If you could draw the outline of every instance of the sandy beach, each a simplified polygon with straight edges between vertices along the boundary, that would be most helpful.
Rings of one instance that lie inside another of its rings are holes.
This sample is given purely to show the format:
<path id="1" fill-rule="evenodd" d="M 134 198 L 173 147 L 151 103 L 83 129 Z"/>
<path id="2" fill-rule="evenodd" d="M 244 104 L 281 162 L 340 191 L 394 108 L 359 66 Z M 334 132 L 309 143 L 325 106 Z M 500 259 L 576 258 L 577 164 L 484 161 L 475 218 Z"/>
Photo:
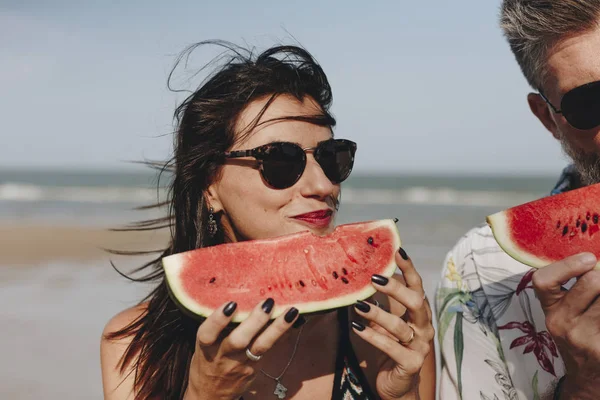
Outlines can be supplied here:
<path id="1" fill-rule="evenodd" d="M 151 289 L 148 285 L 130 282 L 116 273 L 109 264 L 110 259 L 126 273 L 146 258 L 110 255 L 103 248 L 122 250 L 146 250 L 164 247 L 169 232 L 112 232 L 104 227 L 79 225 L 63 226 L 49 224 L 43 225 L 5 221 L 0 226 L 0 302 L 5 305 L 0 310 L 2 325 L 0 336 L 0 398 L 14 400 L 43 398 L 48 400 L 85 399 L 103 399 L 99 360 L 99 345 L 102 329 L 107 320 L 117 312 L 138 302 Z M 429 267 L 422 270 L 427 291 L 432 296 L 439 272 L 438 265 L 446 247 L 440 247 L 438 251 L 423 251 L 416 243 L 411 245 L 413 259 Z"/>
<path id="2" fill-rule="evenodd" d="M 0 225 L 0 302 L 4 305 L 0 310 L 1 331 L 0 336 L 0 398 L 9 400 L 32 399 L 102 399 L 99 353 L 100 336 L 104 325 L 112 315 L 140 300 L 149 289 L 146 285 L 134 284 L 119 276 L 109 264 L 110 259 L 125 271 L 141 262 L 141 258 L 117 256 L 106 253 L 102 248 L 126 250 L 146 250 L 164 246 L 167 232 L 113 232 L 97 227 L 60 226 L 5 223 Z"/>
<path id="3" fill-rule="evenodd" d="M 126 250 L 150 250 L 164 247 L 168 239 L 168 230 L 164 229 L 160 231 L 113 231 L 109 229 L 96 226 L 59 226 L 51 224 L 40 225 L 7 221 L 0 223 L 0 263 L 4 265 L 29 266 L 52 261 L 64 261 L 69 263 L 84 262 L 106 259 L 110 256 L 105 249 Z"/>

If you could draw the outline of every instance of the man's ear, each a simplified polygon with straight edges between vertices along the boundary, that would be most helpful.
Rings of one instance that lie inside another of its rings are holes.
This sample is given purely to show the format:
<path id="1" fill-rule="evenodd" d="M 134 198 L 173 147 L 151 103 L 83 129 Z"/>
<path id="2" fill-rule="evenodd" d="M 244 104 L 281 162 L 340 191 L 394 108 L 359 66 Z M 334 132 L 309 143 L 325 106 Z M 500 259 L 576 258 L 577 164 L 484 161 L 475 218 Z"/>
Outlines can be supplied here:
<path id="1" fill-rule="evenodd" d="M 528 93 L 527 99 L 530 109 L 534 115 L 538 118 L 549 132 L 551 132 L 555 139 L 559 139 L 558 129 L 549 106 L 543 98 L 539 94 L 535 93 Z"/>

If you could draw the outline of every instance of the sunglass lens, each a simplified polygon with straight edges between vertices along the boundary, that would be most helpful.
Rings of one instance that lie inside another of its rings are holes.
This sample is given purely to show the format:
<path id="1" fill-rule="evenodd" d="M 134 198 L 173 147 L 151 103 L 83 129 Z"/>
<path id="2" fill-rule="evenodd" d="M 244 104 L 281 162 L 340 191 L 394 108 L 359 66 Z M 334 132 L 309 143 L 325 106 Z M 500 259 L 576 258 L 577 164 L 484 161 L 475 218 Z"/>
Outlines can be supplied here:
<path id="1" fill-rule="evenodd" d="M 291 143 L 273 143 L 266 146 L 264 154 L 261 158 L 262 162 L 262 175 L 266 182 L 272 187 L 278 189 L 284 189 L 293 186 L 298 180 L 304 171 L 306 163 L 306 159 L 305 154 L 301 147 Z"/>
<path id="2" fill-rule="evenodd" d="M 354 156 L 356 148 L 353 142 L 342 140 L 329 140 L 331 141 L 324 142 L 319 146 L 315 154 L 315 157 L 327 177 L 334 183 L 340 183 L 347 179 L 352 170 L 354 161 Z"/>
<path id="3" fill-rule="evenodd" d="M 562 113 L 569 123 L 575 128 L 583 130 L 588 130 L 596 127 L 600 125 L 600 81 L 578 87 L 565 94 L 561 103 Z"/>

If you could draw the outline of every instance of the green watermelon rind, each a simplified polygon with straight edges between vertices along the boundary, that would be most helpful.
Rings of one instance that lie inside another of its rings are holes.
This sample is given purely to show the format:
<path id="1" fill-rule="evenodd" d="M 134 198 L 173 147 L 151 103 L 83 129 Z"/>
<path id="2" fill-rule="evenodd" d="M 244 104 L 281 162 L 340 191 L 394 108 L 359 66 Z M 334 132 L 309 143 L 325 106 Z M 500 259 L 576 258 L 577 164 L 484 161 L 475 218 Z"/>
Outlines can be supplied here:
<path id="1" fill-rule="evenodd" d="M 213 308 L 203 306 L 188 296 L 183 289 L 178 278 L 180 270 L 186 264 L 180 259 L 186 257 L 186 253 L 180 253 L 162 258 L 162 262 L 170 294 L 176 304 L 181 308 L 185 310 L 187 314 L 198 319 L 205 318 L 215 311 Z M 298 309 L 300 314 L 312 314 L 352 305 L 358 300 L 365 300 L 376 292 L 374 285 L 366 285 L 362 290 L 325 301 L 307 302 L 292 305 Z M 401 245 L 401 239 L 395 221 L 390 219 L 359 223 L 364 225 L 371 224 L 374 229 L 385 227 L 389 229 L 394 240 L 393 248 L 399 249 Z M 384 276 L 391 277 L 397 269 L 395 258 L 396 252 L 392 252 L 390 261 L 384 266 L 374 273 Z M 250 312 L 243 312 L 238 309 L 232 318 L 232 322 L 241 322 L 249 316 Z M 280 306 L 276 304 L 271 315 L 272 320 L 285 312 L 288 306 Z M 286 240 L 284 238 L 263 239 L 264 242 Z M 290 240 L 295 240 L 294 235 L 290 235 Z"/>
<path id="2" fill-rule="evenodd" d="M 560 260 L 544 259 L 532 254 L 516 245 L 511 236 L 511 230 L 508 223 L 508 216 L 510 209 L 487 216 L 486 220 L 491 229 L 496 241 L 506 254 L 517 261 L 523 264 L 537 269 L 545 267 Z M 600 270 L 600 259 L 593 269 Z"/>
<path id="3" fill-rule="evenodd" d="M 510 212 L 510 209 L 487 216 L 486 220 L 491 229 L 495 239 L 504 252 L 517 261 L 528 266 L 536 268 L 541 268 L 551 264 L 555 260 L 542 259 L 519 247 L 512 238 L 511 234 L 511 230 L 508 222 L 509 220 L 508 216 Z"/>

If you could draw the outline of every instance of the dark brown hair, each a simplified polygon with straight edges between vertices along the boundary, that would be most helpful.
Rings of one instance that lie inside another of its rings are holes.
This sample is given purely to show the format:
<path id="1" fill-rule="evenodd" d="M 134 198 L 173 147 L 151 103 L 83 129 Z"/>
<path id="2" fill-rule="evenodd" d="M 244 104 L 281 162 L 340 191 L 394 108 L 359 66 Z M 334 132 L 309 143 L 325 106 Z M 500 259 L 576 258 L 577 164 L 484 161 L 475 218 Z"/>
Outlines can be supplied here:
<path id="1" fill-rule="evenodd" d="M 174 154 L 171 160 L 163 165 L 154 164 L 161 172 L 172 171 L 168 200 L 155 206 L 168 206 L 168 215 L 163 218 L 137 223 L 125 229 L 138 230 L 170 228 L 171 237 L 168 249 L 160 251 L 160 256 L 136 269 L 132 273 L 142 273 L 141 277 L 126 277 L 139 282 L 156 282 L 156 287 L 141 303 L 148 302 L 146 312 L 126 327 L 107 335 L 108 340 L 131 338 L 131 342 L 124 353 L 120 363 L 121 374 L 129 371 L 135 374 L 134 387 L 137 399 L 163 398 L 168 399 L 181 399 L 187 386 L 187 374 L 195 346 L 195 337 L 199 322 L 188 317 L 179 310 L 170 297 L 161 264 L 161 258 L 173 254 L 229 241 L 222 233 L 213 238 L 205 234 L 209 214 L 204 195 L 209 185 L 217 179 L 224 152 L 230 149 L 239 138 L 234 130 L 238 116 L 249 103 L 265 97 L 269 100 L 251 126 L 246 128 L 248 132 L 257 125 L 261 116 L 277 96 L 286 95 L 302 100 L 308 96 L 318 103 L 322 111 L 319 115 L 305 116 L 287 116 L 282 119 L 301 120 L 332 128 L 336 123 L 329 111 L 332 100 L 332 92 L 324 71 L 307 51 L 297 46 L 275 46 L 257 55 L 250 51 L 223 41 L 207 41 L 190 46 L 179 57 L 169 77 L 169 89 L 173 73 L 182 62 L 187 61 L 191 53 L 200 46 L 213 45 L 222 47 L 225 51 L 209 65 L 221 64 L 198 88 L 177 107 L 174 115 L 177 125 L 174 135 Z"/>

